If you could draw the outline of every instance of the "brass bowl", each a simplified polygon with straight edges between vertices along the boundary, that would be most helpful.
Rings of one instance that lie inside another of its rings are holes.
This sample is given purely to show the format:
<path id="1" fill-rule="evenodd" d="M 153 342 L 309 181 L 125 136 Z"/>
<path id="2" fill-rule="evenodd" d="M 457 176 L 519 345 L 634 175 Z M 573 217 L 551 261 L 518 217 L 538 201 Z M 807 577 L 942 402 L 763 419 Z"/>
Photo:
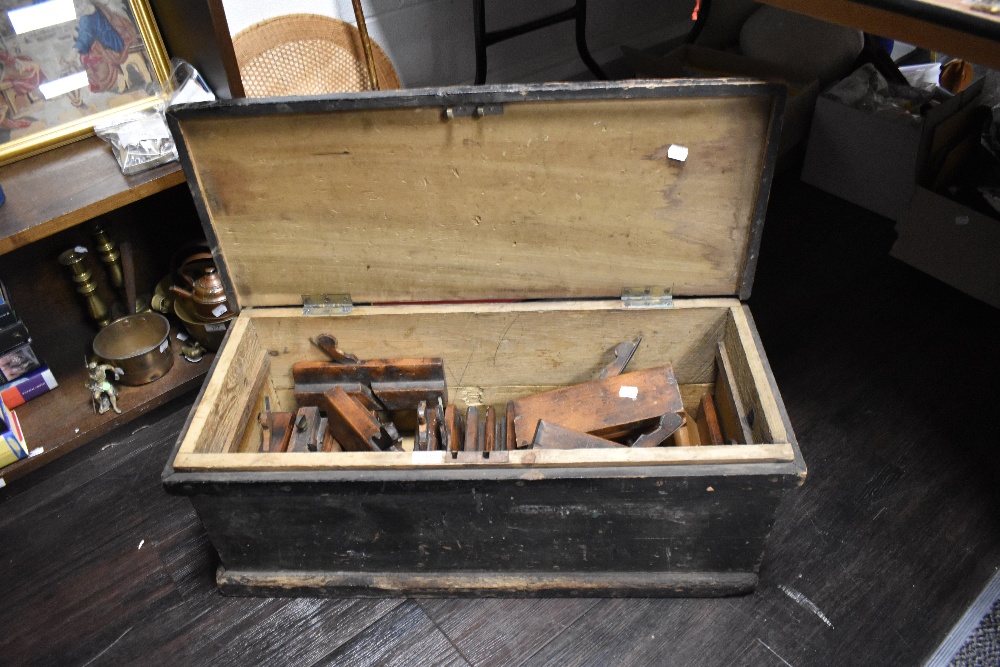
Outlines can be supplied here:
<path id="1" fill-rule="evenodd" d="M 174 301 L 173 308 L 176 315 L 190 335 L 209 351 L 213 352 L 218 351 L 230 322 L 235 317 L 235 313 L 221 320 L 207 322 L 201 321 L 195 314 L 190 300 L 180 298 Z"/>
<path id="2" fill-rule="evenodd" d="M 92 342 L 95 355 L 125 372 L 118 382 L 125 385 L 136 386 L 150 383 L 166 374 L 173 365 L 174 357 L 171 351 L 169 338 L 170 328 L 168 320 L 158 313 L 147 312 L 123 317 L 114 321 L 100 331 Z"/>

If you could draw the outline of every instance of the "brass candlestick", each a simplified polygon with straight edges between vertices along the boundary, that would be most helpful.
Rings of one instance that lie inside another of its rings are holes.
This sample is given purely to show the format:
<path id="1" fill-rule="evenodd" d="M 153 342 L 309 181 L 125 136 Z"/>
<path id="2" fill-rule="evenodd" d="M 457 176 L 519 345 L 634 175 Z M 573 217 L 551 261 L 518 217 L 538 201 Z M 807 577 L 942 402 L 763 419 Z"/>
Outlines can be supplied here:
<path id="1" fill-rule="evenodd" d="M 96 246 L 95 250 L 101 262 L 106 266 L 111 284 L 118 290 L 123 289 L 123 277 L 120 251 L 116 242 L 110 238 L 99 222 L 92 222 L 90 231 Z"/>
<path id="2" fill-rule="evenodd" d="M 93 278 L 93 273 L 86 260 L 87 249 L 79 246 L 62 253 L 59 257 L 59 263 L 66 267 L 70 273 L 71 280 L 76 284 L 76 291 L 85 299 L 89 315 L 101 328 L 109 324 L 111 320 L 108 307 L 96 293 L 97 285 Z"/>

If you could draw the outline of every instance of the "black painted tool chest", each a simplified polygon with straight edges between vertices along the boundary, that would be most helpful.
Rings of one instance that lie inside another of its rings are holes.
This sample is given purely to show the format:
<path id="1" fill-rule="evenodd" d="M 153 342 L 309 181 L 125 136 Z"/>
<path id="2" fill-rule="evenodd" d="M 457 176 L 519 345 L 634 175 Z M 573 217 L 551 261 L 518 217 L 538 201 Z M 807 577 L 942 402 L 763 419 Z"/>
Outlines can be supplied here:
<path id="1" fill-rule="evenodd" d="M 750 294 L 775 155 L 784 92 L 780 87 L 735 79 L 410 90 L 276 101 L 227 101 L 176 108 L 169 113 L 184 168 L 230 298 L 240 308 L 163 475 L 166 491 L 189 497 L 221 559 L 216 579 L 224 593 L 268 595 L 726 595 L 752 591 L 782 494 L 804 482 L 806 469 L 744 298 Z M 687 409 L 723 381 L 716 361 L 720 348 L 728 352 L 727 387 L 740 394 L 748 436 L 743 444 L 603 450 L 520 450 L 493 453 L 403 452 L 259 453 L 261 409 L 294 409 L 291 364 L 324 356 L 308 339 L 322 333 L 335 334 L 342 347 L 363 358 L 437 357 L 444 358 L 450 400 L 460 405 L 504 405 L 510 399 L 594 379 L 617 342 L 644 337 L 630 369 L 672 363 Z"/>

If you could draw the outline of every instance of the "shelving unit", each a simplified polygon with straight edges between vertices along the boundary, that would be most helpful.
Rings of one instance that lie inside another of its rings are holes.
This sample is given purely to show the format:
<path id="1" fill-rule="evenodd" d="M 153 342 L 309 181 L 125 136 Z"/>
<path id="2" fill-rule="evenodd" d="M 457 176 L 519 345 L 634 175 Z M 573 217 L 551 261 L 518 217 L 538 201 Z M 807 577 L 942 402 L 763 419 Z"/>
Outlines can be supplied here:
<path id="1" fill-rule="evenodd" d="M 156 201 L 153 209 L 168 208 L 191 197 L 180 187 L 185 178 L 177 162 L 131 177 L 123 176 L 107 144 L 93 137 L 0 168 L 0 183 L 8 200 L 0 209 L 0 275 L 8 282 L 14 306 L 24 320 L 35 341 L 35 345 L 52 368 L 60 387 L 15 409 L 30 448 L 43 447 L 43 454 L 0 468 L 0 478 L 8 483 L 198 386 L 212 362 L 212 354 L 195 365 L 178 357 L 168 375 L 142 387 L 122 387 L 119 402 L 122 413 L 94 414 L 82 359 L 96 329 L 87 321 L 80 303 L 52 258 L 53 249 L 83 234 L 73 228 L 106 213 L 115 218 L 124 233 L 155 236 L 145 249 L 147 274 L 154 274 L 165 260 L 162 239 L 171 211 L 161 212 L 163 220 L 150 220 L 150 206 L 140 203 L 151 197 L 166 197 L 165 206 Z M 174 343 L 174 354 L 179 356 L 179 346 Z"/>
<path id="2" fill-rule="evenodd" d="M 184 182 L 184 175 L 178 163 L 171 163 L 131 177 L 122 174 L 107 144 L 96 137 L 92 137 L 0 168 L 0 179 L 7 201 L 0 209 L 0 254 L 8 252 Z"/>

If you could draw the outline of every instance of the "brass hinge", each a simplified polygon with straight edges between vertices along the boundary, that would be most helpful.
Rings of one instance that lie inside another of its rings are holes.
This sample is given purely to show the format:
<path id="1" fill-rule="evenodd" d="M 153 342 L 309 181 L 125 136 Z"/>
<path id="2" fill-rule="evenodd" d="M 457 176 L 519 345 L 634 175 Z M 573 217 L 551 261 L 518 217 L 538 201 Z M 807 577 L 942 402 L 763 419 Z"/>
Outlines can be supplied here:
<path id="1" fill-rule="evenodd" d="M 490 104 L 476 104 L 462 105 L 451 107 L 446 107 L 443 112 L 443 116 L 447 119 L 466 117 L 482 118 L 488 116 L 503 115 L 503 105 L 499 103 L 492 103 Z"/>
<path id="2" fill-rule="evenodd" d="M 302 315 L 325 316 L 349 314 L 353 311 L 353 303 L 350 294 L 324 294 L 320 295 L 302 295 L 303 308 Z"/>
<path id="3" fill-rule="evenodd" d="M 622 289 L 621 299 L 623 308 L 638 309 L 669 308 L 673 307 L 672 287 L 648 286 L 646 287 L 626 287 Z"/>

